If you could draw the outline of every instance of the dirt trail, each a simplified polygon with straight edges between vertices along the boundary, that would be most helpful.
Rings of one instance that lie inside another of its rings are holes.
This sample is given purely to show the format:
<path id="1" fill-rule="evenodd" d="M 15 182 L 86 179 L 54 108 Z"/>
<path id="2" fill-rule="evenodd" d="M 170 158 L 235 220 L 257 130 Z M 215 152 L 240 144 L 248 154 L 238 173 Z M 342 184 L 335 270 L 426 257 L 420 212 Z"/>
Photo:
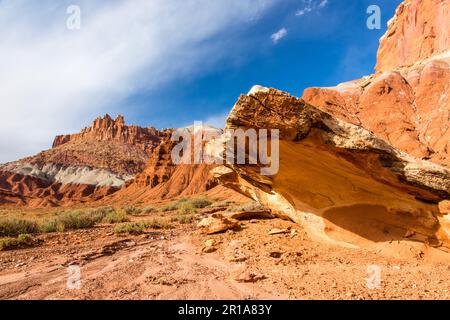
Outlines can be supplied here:
<path id="1" fill-rule="evenodd" d="M 246 299 L 250 298 L 267 299 L 274 299 L 279 296 L 250 283 L 239 283 L 230 278 L 231 265 L 216 255 L 204 255 L 194 243 L 189 235 L 158 234 L 154 240 L 148 240 L 134 237 L 111 242 L 98 250 L 91 250 L 74 254 L 68 260 L 61 257 L 53 260 L 23 265 L 19 262 L 13 268 L 0 272 L 0 298 L 29 299 L 193 299 Z M 81 289 L 68 290 L 67 286 L 69 265 L 79 265 L 81 273 Z M 106 248 L 113 248 L 107 255 L 98 254 Z M 23 257 L 17 261 L 23 261 Z"/>
<path id="2" fill-rule="evenodd" d="M 208 236 L 203 234 L 193 226 L 180 226 L 173 230 L 151 233 L 141 236 L 118 237 L 111 232 L 111 226 L 103 226 L 89 230 L 42 236 L 43 244 L 37 248 L 0 253 L 0 299 L 7 299 L 343 299 L 450 299 L 450 259 L 448 255 L 423 244 L 406 241 L 393 241 L 373 244 L 364 248 L 340 246 L 334 243 L 312 241 L 299 226 L 289 222 L 275 219 L 244 221 L 240 231 Z M 67 288 L 69 265 L 80 265 L 81 283 L 79 290 Z M 380 282 L 372 289 L 368 287 L 369 266 L 376 266 L 380 272 Z M 203 253 L 207 241 L 215 243 L 210 253 Z M 274 228 L 288 231 L 279 234 L 269 235 Z"/>

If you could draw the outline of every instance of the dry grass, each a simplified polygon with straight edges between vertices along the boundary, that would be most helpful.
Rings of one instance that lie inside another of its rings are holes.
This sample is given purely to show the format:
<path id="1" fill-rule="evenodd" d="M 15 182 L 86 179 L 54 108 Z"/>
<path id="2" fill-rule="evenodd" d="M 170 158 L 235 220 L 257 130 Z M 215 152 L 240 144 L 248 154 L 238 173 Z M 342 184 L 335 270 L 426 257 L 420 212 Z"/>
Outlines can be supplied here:
<path id="1" fill-rule="evenodd" d="M 0 237 L 16 237 L 22 234 L 31 234 L 39 232 L 38 224 L 33 221 L 23 219 L 11 218 L 0 218 Z"/>

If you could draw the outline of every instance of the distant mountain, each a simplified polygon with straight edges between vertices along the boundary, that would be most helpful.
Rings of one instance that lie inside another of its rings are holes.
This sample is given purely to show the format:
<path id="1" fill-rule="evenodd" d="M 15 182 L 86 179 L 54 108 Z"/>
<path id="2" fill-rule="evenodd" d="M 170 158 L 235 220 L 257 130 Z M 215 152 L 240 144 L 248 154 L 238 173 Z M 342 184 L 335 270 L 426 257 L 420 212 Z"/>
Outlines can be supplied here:
<path id="1" fill-rule="evenodd" d="M 147 161 L 160 143 L 164 133 L 153 128 L 144 128 L 126 125 L 123 117 L 119 116 L 114 120 L 108 115 L 96 119 L 91 126 L 84 129 L 78 134 L 56 136 L 52 149 L 40 152 L 39 154 L 0 166 L 0 203 L 7 204 L 23 204 L 33 206 L 39 206 L 67 204 L 97 200 L 116 191 L 144 169 Z"/>

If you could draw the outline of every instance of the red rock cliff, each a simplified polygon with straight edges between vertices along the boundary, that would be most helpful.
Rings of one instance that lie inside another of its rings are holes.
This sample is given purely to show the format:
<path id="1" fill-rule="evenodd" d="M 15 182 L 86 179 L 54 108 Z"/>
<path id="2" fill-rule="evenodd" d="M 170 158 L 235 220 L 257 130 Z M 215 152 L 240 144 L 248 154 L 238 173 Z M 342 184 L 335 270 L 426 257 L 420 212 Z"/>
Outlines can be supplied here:
<path id="1" fill-rule="evenodd" d="M 450 46 L 450 1 L 446 0 L 406 0 L 398 7 L 394 18 L 390 21 L 386 35 L 381 39 L 378 54 L 376 72 L 382 72 L 392 70 L 400 67 L 412 65 L 418 61 L 443 52 L 449 50 Z"/>

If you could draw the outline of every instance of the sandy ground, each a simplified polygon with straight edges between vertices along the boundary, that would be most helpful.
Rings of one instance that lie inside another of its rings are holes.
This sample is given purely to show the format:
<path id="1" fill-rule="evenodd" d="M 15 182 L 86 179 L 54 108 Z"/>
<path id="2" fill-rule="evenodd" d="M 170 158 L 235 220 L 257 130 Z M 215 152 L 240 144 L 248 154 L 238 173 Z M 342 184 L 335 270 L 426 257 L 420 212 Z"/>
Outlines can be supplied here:
<path id="1" fill-rule="evenodd" d="M 450 299 L 450 255 L 422 244 L 405 241 L 393 241 L 374 244 L 363 248 L 313 241 L 299 226 L 287 221 L 275 219 L 243 221 L 241 230 L 210 236 L 205 235 L 194 225 L 184 226 L 180 225 L 174 230 L 152 231 L 140 236 L 118 236 L 112 233 L 112 226 L 104 225 L 88 230 L 38 236 L 44 242 L 38 247 L 13 251 L 0 252 L 0 299 L 7 299 Z M 276 228 L 287 229 L 286 233 L 270 235 L 270 231 Z M 80 283 L 76 282 L 73 271 L 80 269 Z"/>

